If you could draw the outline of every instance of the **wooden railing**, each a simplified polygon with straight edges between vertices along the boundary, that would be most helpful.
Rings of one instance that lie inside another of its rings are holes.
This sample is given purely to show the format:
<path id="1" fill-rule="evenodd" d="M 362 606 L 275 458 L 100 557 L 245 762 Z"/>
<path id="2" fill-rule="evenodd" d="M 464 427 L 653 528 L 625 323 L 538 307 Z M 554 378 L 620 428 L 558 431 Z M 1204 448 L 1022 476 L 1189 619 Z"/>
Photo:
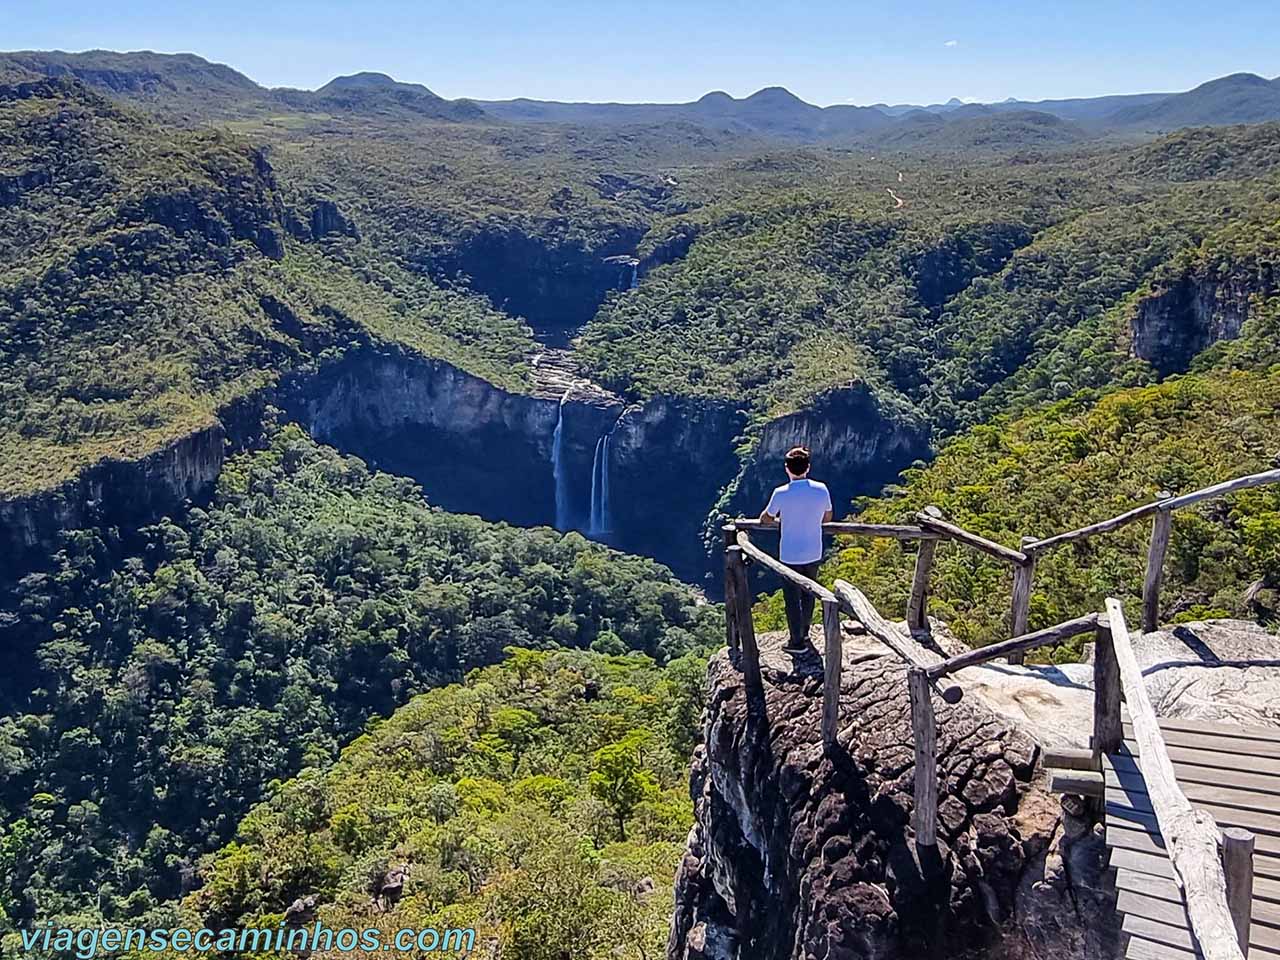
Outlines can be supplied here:
<path id="1" fill-rule="evenodd" d="M 1115 530 L 1148 517 L 1154 517 L 1144 573 L 1142 626 L 1145 633 L 1157 629 L 1163 572 L 1172 526 L 1172 515 L 1176 510 L 1246 489 L 1280 481 L 1280 468 L 1230 480 L 1178 496 L 1161 491 L 1157 500 L 1135 507 L 1110 519 L 1041 539 L 1023 536 L 1019 550 L 1005 546 L 947 521 L 936 507 L 928 507 L 916 515 L 916 524 L 873 524 L 853 522 L 824 523 L 824 532 L 831 534 L 890 538 L 919 543 L 906 614 L 907 626 L 914 632 L 928 631 L 927 601 L 937 542 L 941 539 L 959 543 L 1012 566 L 1012 593 L 1008 632 L 1011 637 L 1026 637 L 1029 609 L 1037 560 L 1054 548 Z M 736 519 L 729 524 L 736 532 L 777 531 L 779 526 L 748 519 Z M 1026 647 L 1009 649 L 1009 663 L 1023 663 Z"/>
<path id="2" fill-rule="evenodd" d="M 908 633 L 884 618 L 855 586 L 837 578 L 832 591 L 781 563 L 751 542 L 750 531 L 774 527 L 745 519 L 725 525 L 727 642 L 738 653 L 749 694 L 762 694 L 763 684 L 753 623 L 748 564 L 757 561 L 821 603 L 824 640 L 822 738 L 825 750 L 838 750 L 839 708 L 843 656 L 840 613 L 847 613 L 906 664 L 915 754 L 912 822 L 917 846 L 936 847 L 938 798 L 937 731 L 932 695 L 935 691 L 949 704 L 963 699 L 963 687 L 946 680 L 959 672 L 1002 657 L 1020 663 L 1027 652 L 1092 632 L 1095 638 L 1093 728 L 1090 749 L 1073 758 L 1074 764 L 1100 782 L 1103 755 L 1116 752 L 1123 744 L 1122 699 L 1129 704 L 1152 805 L 1186 899 L 1188 914 L 1206 960 L 1242 960 L 1247 949 L 1251 905 L 1253 836 L 1244 831 L 1220 832 L 1209 813 L 1192 808 L 1178 787 L 1130 641 L 1118 600 L 1107 599 L 1107 614 L 1090 613 L 1034 632 L 1025 632 L 1025 604 L 1038 551 L 1149 515 L 1157 516 L 1147 570 L 1161 566 L 1173 509 L 1239 489 L 1280 480 L 1280 471 L 1271 471 L 1175 498 L 1164 498 L 1106 523 L 1041 541 L 1026 541 L 1018 552 L 947 523 L 934 511 L 921 512 L 918 525 L 826 524 L 825 531 L 920 541 L 907 618 Z M 1015 564 L 1014 623 L 1024 627 L 1011 639 L 946 658 L 921 644 L 911 632 L 927 628 L 927 589 L 934 548 L 938 539 L 952 539 Z M 1023 616 L 1016 615 L 1022 581 Z M 1144 592 L 1144 621 L 1151 607 Z"/>
<path id="3" fill-rule="evenodd" d="M 1176 510 L 1253 487 L 1280 482 L 1280 468 L 1233 479 L 1178 496 L 1162 491 L 1156 500 L 1131 509 L 1115 517 L 1074 530 L 1037 540 L 1023 538 L 1022 551 L 1027 557 L 1026 566 L 1033 571 L 1036 558 L 1057 547 L 1115 530 L 1149 516 L 1153 517 L 1143 585 L 1142 628 L 1145 633 L 1157 629 L 1159 621 L 1159 599 L 1163 576 L 1163 568 L 1171 532 L 1172 516 Z M 1015 622 L 1019 599 L 1015 592 L 1014 604 Z M 1029 583 L 1032 574 L 1028 571 L 1026 578 Z"/>

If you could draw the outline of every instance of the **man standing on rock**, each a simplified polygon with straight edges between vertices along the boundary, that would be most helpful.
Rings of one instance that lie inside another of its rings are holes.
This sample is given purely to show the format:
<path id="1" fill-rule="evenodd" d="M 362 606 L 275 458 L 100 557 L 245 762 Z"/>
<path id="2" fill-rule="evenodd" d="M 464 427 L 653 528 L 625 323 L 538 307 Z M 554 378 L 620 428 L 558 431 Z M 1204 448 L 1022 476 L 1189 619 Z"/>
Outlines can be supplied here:
<path id="1" fill-rule="evenodd" d="M 759 519 L 765 525 L 781 522 L 779 560 L 810 580 L 815 578 L 823 551 L 822 523 L 832 520 L 832 504 L 828 488 L 822 483 L 809 479 L 810 451 L 805 447 L 797 445 L 786 453 L 783 463 L 790 482 L 776 488 Z M 815 604 L 815 596 L 784 578 L 783 591 L 790 637 L 788 646 L 791 650 L 806 647 Z"/>

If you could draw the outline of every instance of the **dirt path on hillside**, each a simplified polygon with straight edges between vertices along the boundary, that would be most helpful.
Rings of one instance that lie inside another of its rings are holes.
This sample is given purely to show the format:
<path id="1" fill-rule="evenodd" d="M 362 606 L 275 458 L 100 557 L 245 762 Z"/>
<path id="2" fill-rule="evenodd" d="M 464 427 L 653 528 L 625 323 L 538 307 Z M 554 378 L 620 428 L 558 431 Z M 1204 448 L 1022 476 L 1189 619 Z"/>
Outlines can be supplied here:
<path id="1" fill-rule="evenodd" d="M 896 194 L 893 188 L 887 188 L 887 193 L 895 200 L 895 209 L 903 207 L 906 202 Z"/>

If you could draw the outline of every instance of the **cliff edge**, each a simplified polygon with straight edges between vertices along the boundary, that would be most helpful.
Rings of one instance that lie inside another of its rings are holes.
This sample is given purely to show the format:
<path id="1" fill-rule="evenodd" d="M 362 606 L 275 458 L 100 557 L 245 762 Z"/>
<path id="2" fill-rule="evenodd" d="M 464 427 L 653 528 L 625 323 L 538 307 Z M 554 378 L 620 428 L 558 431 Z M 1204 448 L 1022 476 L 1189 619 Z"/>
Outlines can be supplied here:
<path id="1" fill-rule="evenodd" d="M 980 696 L 949 705 L 936 698 L 940 786 L 939 835 L 936 851 L 917 850 L 910 822 L 914 754 L 905 669 L 891 653 L 865 637 L 846 635 L 839 751 L 825 756 L 820 735 L 822 664 L 816 650 L 794 655 L 782 648 L 782 634 L 760 636 L 764 696 L 751 703 L 732 653 L 722 652 L 710 662 L 704 744 L 695 755 L 690 782 L 697 816 L 676 881 L 676 904 L 667 960 L 828 960 L 919 957 L 1096 958 L 1115 956 L 1117 935 L 1099 873 L 1103 849 L 1098 831 L 1048 793 L 1038 766 L 1039 748 L 1017 721 L 999 714 Z"/>

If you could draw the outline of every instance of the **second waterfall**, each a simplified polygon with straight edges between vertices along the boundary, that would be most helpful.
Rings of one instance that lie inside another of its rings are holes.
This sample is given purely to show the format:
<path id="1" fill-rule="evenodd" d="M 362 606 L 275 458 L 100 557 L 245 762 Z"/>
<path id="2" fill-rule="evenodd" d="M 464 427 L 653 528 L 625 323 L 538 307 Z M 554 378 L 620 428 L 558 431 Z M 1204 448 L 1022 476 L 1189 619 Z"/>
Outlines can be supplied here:
<path id="1" fill-rule="evenodd" d="M 611 433 L 606 433 L 599 438 L 596 445 L 592 468 L 591 499 L 588 534 L 599 538 L 612 530 L 609 491 L 609 452 Z"/>

